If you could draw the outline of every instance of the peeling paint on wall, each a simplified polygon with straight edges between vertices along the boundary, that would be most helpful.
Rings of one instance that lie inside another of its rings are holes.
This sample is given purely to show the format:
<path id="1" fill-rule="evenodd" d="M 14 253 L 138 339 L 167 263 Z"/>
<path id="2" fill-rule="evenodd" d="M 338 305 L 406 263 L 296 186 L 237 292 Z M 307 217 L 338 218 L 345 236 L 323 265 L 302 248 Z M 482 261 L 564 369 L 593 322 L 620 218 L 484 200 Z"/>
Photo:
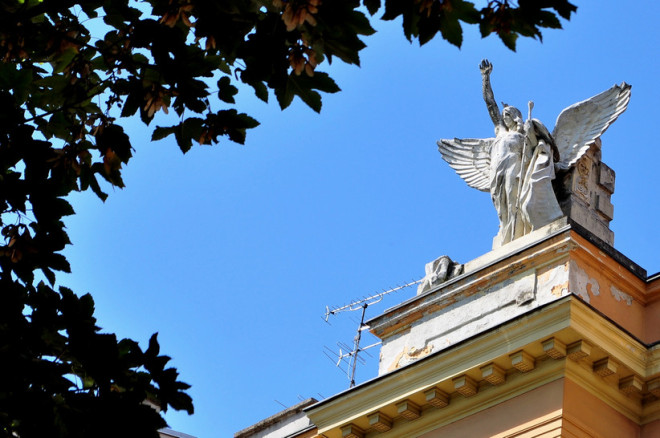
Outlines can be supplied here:
<path id="1" fill-rule="evenodd" d="M 568 284 L 568 281 L 561 284 L 556 285 L 551 288 L 551 294 L 557 297 L 560 297 L 565 294 L 568 290 L 569 282 Z"/>
<path id="2" fill-rule="evenodd" d="M 430 354 L 433 350 L 433 344 L 427 344 L 424 348 L 420 349 L 413 347 L 408 348 L 407 346 L 400 352 L 396 356 L 394 360 L 390 365 L 387 371 L 392 371 L 424 357 Z"/>
<path id="3" fill-rule="evenodd" d="M 409 350 L 408 355 L 415 358 L 420 358 L 429 354 L 433 349 L 432 345 L 427 345 L 422 349 L 417 349 L 413 347 Z"/>
<path id="4" fill-rule="evenodd" d="M 586 286 L 588 293 L 589 293 L 594 296 L 598 296 L 600 293 L 599 289 L 599 285 L 594 278 L 590 278 L 589 281 Z"/>
<path id="5" fill-rule="evenodd" d="M 407 348 L 406 346 L 403 351 L 402 351 L 397 354 L 392 362 L 387 369 L 388 372 L 392 371 L 399 368 L 400 366 L 400 362 L 402 358 L 405 355 Z M 381 354 L 381 362 L 382 360 L 382 352 Z"/>
<path id="6" fill-rule="evenodd" d="M 379 363 L 379 375 L 402 367 L 431 353 L 448 347 L 475 334 L 483 331 L 519 314 L 520 310 L 536 305 L 536 273 L 533 268 L 528 271 L 502 281 L 469 296 L 452 295 L 443 297 L 443 306 L 437 308 L 431 305 L 425 309 L 425 315 L 414 322 L 406 332 L 400 332 L 388 337 L 381 347 L 381 359 Z M 517 299 L 524 305 L 519 307 Z"/>
<path id="7" fill-rule="evenodd" d="M 537 279 L 538 289 L 544 293 L 549 293 L 555 297 L 560 297 L 568 294 L 569 284 L 567 272 L 568 272 L 568 263 L 555 267 L 539 274 Z"/>
<path id="8" fill-rule="evenodd" d="M 596 279 L 589 277 L 587 273 L 573 261 L 571 261 L 570 280 L 571 288 L 570 292 L 582 298 L 585 302 L 590 303 L 591 295 L 596 296 L 600 295 L 600 287 L 598 282 Z"/>
<path id="9" fill-rule="evenodd" d="M 619 290 L 615 287 L 612 285 L 610 289 L 612 295 L 617 301 L 622 302 L 620 301 L 625 301 L 628 306 L 632 305 L 633 300 L 632 296 L 627 294 L 624 292 Z"/>

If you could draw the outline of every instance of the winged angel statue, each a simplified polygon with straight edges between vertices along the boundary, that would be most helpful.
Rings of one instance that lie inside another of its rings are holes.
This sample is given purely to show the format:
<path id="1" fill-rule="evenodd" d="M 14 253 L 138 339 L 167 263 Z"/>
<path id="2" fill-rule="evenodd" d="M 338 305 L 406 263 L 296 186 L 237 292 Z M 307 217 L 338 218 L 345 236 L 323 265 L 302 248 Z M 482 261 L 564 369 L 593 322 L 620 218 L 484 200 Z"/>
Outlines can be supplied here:
<path id="1" fill-rule="evenodd" d="M 570 106 L 562 111 L 558 117 L 552 135 L 540 121 L 531 117 L 533 102 L 529 101 L 529 116 L 525 122 L 519 109 L 505 104 L 501 113 L 495 100 L 490 81 L 493 66 L 487 59 L 480 63 L 484 99 L 495 128 L 495 138 L 440 140 L 438 146 L 443 158 L 470 186 L 482 191 L 489 191 L 499 218 L 500 228 L 493 247 L 502 245 L 543 226 L 563 216 L 552 183 L 555 177 L 555 171 L 565 171 L 572 167 L 627 107 L 630 98 L 631 86 L 624 82 L 588 99 Z"/>

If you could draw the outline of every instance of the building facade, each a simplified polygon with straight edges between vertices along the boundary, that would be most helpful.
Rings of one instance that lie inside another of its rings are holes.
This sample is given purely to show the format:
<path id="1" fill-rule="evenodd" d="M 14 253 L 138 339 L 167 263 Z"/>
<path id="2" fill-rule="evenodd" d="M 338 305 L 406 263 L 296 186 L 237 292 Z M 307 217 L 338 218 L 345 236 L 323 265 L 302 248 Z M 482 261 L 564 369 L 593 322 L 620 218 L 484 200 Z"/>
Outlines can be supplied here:
<path id="1" fill-rule="evenodd" d="M 613 211 L 609 200 L 614 188 L 614 173 L 601 162 L 598 143 L 561 182 L 569 196 L 561 200 L 564 217 L 467 263 L 441 282 L 428 281 L 417 295 L 367 322 L 372 333 L 382 340 L 378 377 L 301 410 L 310 423 L 296 432 L 271 423 L 271 438 L 299 437 L 352 438 L 546 437 L 653 438 L 660 435 L 660 274 L 648 276 L 646 271 L 614 249 L 609 224 Z M 259 437 L 263 435 L 237 434 L 240 438 Z"/>

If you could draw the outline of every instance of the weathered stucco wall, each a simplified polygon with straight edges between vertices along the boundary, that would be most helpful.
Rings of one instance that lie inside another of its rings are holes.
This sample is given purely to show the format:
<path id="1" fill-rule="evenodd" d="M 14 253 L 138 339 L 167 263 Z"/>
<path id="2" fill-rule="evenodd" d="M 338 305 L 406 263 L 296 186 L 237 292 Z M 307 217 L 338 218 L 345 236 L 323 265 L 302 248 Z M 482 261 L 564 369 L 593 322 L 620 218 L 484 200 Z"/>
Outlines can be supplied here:
<path id="1" fill-rule="evenodd" d="M 475 289 L 470 289 L 471 294 L 467 295 L 465 290 L 460 286 L 449 290 L 435 302 L 426 307 L 424 316 L 411 324 L 407 330 L 395 333 L 383 339 L 380 357 L 379 375 L 406 365 L 433 352 L 447 348 L 484 331 L 490 329 L 568 294 L 568 271 L 564 263 L 554 267 L 533 268 L 493 284 L 488 283 Z"/>
<path id="2" fill-rule="evenodd" d="M 646 283 L 639 275 L 568 227 L 549 239 L 545 234 L 541 240 L 511 249 L 504 255 L 505 246 L 466 264 L 464 273 L 370 321 L 372 332 L 382 340 L 379 368 L 379 375 L 392 371 L 431 354 L 445 349 L 478 334 L 496 327 L 568 295 L 573 294 L 615 322 L 640 341 L 649 344 L 660 339 L 660 285 Z"/>

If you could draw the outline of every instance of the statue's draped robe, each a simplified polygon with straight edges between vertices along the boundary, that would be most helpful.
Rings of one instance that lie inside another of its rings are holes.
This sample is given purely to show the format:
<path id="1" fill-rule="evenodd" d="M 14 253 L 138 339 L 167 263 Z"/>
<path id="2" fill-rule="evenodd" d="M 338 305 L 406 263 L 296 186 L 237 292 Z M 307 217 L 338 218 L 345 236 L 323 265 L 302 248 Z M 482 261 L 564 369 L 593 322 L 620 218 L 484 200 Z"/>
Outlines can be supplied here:
<path id="1" fill-rule="evenodd" d="M 552 184 L 555 174 L 551 147 L 543 140 L 537 140 L 535 133 L 529 131 L 534 129 L 533 124 L 526 124 L 524 133 L 500 130 L 491 147 L 490 160 L 490 189 L 491 197 L 500 221 L 500 228 L 497 238 L 499 245 L 507 243 L 521 236 L 544 226 L 561 217 L 563 213 L 558 204 Z"/>
<path id="2" fill-rule="evenodd" d="M 554 162 L 552 158 L 553 153 L 550 145 L 541 139 L 534 148 L 530 162 L 526 169 L 520 196 L 521 202 L 521 209 L 525 226 L 524 234 L 528 233 L 560 218 L 563 214 L 557 200 L 552 184 L 555 177 Z"/>
<path id="3" fill-rule="evenodd" d="M 501 244 L 507 243 L 523 234 L 524 228 L 522 221 L 522 216 L 518 208 L 512 207 L 519 205 L 520 178 L 523 176 L 521 159 L 525 137 L 522 133 L 515 131 L 507 131 L 502 127 L 492 144 L 490 154 L 490 188 L 491 198 L 497 212 L 500 223 L 500 229 L 498 235 Z"/>

